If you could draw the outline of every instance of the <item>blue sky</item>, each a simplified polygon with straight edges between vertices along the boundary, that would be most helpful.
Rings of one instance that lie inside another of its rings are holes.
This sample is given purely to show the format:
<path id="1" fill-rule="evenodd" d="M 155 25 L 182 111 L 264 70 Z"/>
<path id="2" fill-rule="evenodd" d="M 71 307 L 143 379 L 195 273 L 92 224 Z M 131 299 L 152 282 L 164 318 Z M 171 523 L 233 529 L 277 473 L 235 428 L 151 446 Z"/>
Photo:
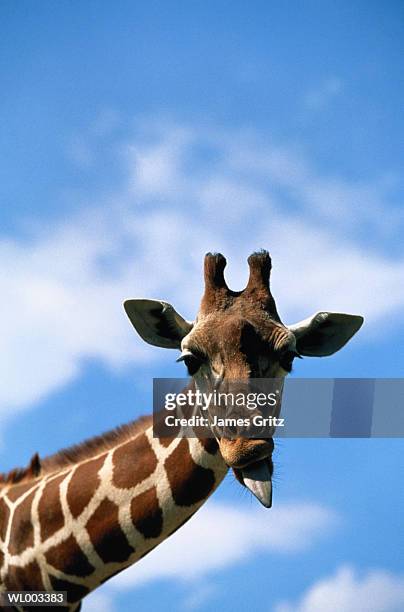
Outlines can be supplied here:
<path id="1" fill-rule="evenodd" d="M 322 308 L 364 314 L 367 322 L 355 339 L 339 354 L 326 360 L 304 360 L 296 366 L 294 376 L 402 377 L 404 283 L 402 150 L 403 136 L 403 5 L 398 2 L 118 2 L 44 2 L 33 4 L 3 1 L 0 11 L 1 137 L 0 281 L 2 292 L 0 379 L 0 449 L 2 470 L 26 463 L 35 450 L 45 454 L 150 411 L 152 376 L 183 376 L 174 353 L 142 345 L 125 319 L 121 301 L 127 297 L 158 297 L 170 301 L 190 320 L 195 315 L 202 287 L 201 260 L 207 250 L 220 250 L 228 257 L 228 283 L 235 289 L 243 288 L 247 276 L 246 255 L 259 248 L 269 248 L 273 258 L 273 288 L 283 320 L 290 324 Z M 395 611 L 404 608 L 404 562 L 402 556 L 403 440 L 367 440 L 281 440 L 277 447 L 274 510 L 263 511 L 229 478 L 187 526 L 142 562 L 88 598 L 83 611 L 152 610 L 241 610 L 247 608 L 274 612 Z"/>

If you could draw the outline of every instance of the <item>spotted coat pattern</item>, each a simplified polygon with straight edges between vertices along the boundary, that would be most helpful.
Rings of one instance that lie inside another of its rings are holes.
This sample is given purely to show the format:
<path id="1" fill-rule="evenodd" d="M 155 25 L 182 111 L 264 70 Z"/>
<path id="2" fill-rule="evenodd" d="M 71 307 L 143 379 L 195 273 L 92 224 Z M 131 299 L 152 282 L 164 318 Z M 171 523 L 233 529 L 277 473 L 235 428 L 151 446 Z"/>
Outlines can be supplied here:
<path id="1" fill-rule="evenodd" d="M 132 438 L 96 455 L 64 468 L 18 484 L 3 485 L 0 489 L 0 590 L 66 590 L 68 594 L 69 612 L 77 611 L 84 596 L 110 577 L 141 558 L 182 525 L 202 504 L 224 478 L 227 468 L 214 441 L 204 441 L 196 439 L 154 439 L 150 424 Z"/>

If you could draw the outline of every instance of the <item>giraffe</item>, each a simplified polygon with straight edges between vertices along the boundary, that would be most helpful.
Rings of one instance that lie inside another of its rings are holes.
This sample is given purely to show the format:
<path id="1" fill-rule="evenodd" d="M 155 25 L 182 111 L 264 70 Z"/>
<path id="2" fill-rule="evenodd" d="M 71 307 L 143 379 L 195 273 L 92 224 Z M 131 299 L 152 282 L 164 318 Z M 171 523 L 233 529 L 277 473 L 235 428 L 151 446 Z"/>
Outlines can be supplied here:
<path id="1" fill-rule="evenodd" d="M 58 609 L 77 612 L 85 596 L 114 575 L 140 559 L 185 523 L 216 489 L 230 468 L 241 485 L 250 489 L 263 505 L 271 507 L 274 439 L 154 437 L 151 415 L 133 422 L 42 459 L 35 454 L 28 468 L 14 470 L 0 479 L 0 591 L 24 590 L 67 591 L 67 605 Z M 241 292 L 230 291 L 224 278 L 225 258 L 220 254 L 207 254 L 204 261 L 205 290 L 195 322 L 186 321 L 170 304 L 159 300 L 133 299 L 124 302 L 125 311 L 139 335 L 149 344 L 181 351 L 178 361 L 183 361 L 196 387 L 209 380 L 215 385 L 234 380 L 246 381 L 259 377 L 285 377 L 291 370 L 295 356 L 324 356 L 336 353 L 358 330 L 364 321 L 361 316 L 321 312 L 289 328 L 281 322 L 270 289 L 271 258 L 265 250 L 248 257 L 250 273 L 246 288 Z"/>

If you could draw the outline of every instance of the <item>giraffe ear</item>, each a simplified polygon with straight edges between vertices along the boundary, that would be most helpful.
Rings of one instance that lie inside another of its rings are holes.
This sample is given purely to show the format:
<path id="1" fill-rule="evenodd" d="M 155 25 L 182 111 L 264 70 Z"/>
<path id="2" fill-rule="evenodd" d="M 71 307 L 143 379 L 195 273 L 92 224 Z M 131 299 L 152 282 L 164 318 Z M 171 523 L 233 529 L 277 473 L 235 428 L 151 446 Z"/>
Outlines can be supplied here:
<path id="1" fill-rule="evenodd" d="M 180 348 L 182 339 L 191 331 L 193 324 L 187 321 L 180 315 L 176 311 L 171 305 L 163 301 L 158 300 L 140 299 L 129 299 L 124 302 L 124 308 L 131 322 L 143 340 L 152 345 L 164 348 Z"/>
<path id="2" fill-rule="evenodd" d="M 296 337 L 296 347 L 298 354 L 310 356 L 318 356 L 318 357 L 331 355 L 343 347 L 360 328 L 364 322 L 363 316 L 338 313 L 324 312 L 319 312 L 307 319 L 289 327 Z"/>

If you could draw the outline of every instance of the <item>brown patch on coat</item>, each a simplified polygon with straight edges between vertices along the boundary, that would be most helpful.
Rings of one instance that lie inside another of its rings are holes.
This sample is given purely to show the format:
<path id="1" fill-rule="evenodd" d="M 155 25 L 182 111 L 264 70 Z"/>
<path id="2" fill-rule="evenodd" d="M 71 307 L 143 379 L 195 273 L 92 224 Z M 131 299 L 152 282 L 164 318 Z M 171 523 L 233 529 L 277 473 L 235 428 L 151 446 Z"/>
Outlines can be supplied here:
<path id="1" fill-rule="evenodd" d="M 37 486 L 33 488 L 34 486 L 32 482 L 27 482 L 29 483 L 18 484 L 11 487 L 7 490 L 7 495 L 8 499 L 12 502 L 16 502 L 23 494 L 30 490 L 37 490 Z"/>
<path id="2" fill-rule="evenodd" d="M 44 590 L 40 568 L 37 562 L 35 560 L 22 567 L 10 565 L 7 572 L 7 575 L 4 582 L 7 590 L 11 591 L 16 590 Z"/>
<path id="3" fill-rule="evenodd" d="M 165 461 L 165 467 L 168 479 L 170 483 L 173 498 L 176 504 L 180 506 L 190 506 L 206 498 L 213 489 L 215 482 L 214 472 L 210 469 L 199 466 L 193 460 L 190 453 L 188 439 L 182 439 L 174 451 Z"/>
<path id="4" fill-rule="evenodd" d="M 129 543 L 119 524 L 118 515 L 119 509 L 117 505 L 107 499 L 104 499 L 90 518 L 86 524 L 86 528 L 92 543 L 96 551 L 104 563 L 115 562 L 125 562 L 134 551 Z"/>
<path id="5" fill-rule="evenodd" d="M 162 511 L 159 504 L 155 487 L 154 487 L 136 496 L 131 503 L 131 515 L 133 523 L 137 530 L 146 538 L 155 538 L 161 535 L 163 526 L 163 518 Z"/>
<path id="6" fill-rule="evenodd" d="M 68 603 L 75 603 L 79 601 L 86 595 L 89 593 L 89 588 L 83 585 L 73 583 L 66 580 L 60 579 L 53 576 L 49 576 L 50 580 L 52 586 L 54 591 L 67 591 L 67 599 Z"/>
<path id="7" fill-rule="evenodd" d="M 41 540 L 45 541 L 57 531 L 63 527 L 65 522 L 60 497 L 60 485 L 67 475 L 63 474 L 48 482 L 44 487 L 38 506 L 38 512 L 39 516 Z"/>
<path id="8" fill-rule="evenodd" d="M 9 550 L 10 554 L 15 555 L 21 554 L 26 549 L 34 545 L 34 533 L 31 514 L 32 508 L 32 504 L 37 488 L 35 488 L 15 509 L 13 513 L 12 520 L 11 531 L 12 535 L 9 546 Z"/>
<path id="9" fill-rule="evenodd" d="M 8 521 L 10 517 L 10 512 L 9 508 L 4 500 L 0 498 L 0 539 L 4 541 L 6 534 L 7 529 Z"/>
<path id="10" fill-rule="evenodd" d="M 148 439 L 145 434 L 141 434 L 132 440 L 118 447 L 113 454 L 113 483 L 116 487 L 127 489 L 134 487 L 140 483 L 153 473 L 157 466 L 157 459 Z"/>
<path id="11" fill-rule="evenodd" d="M 50 565 L 66 574 L 70 574 L 82 577 L 90 575 L 94 569 L 93 565 L 88 560 L 86 556 L 81 549 L 73 535 L 70 535 L 69 537 L 58 544 L 48 549 L 45 555 L 47 561 Z"/>
<path id="12" fill-rule="evenodd" d="M 67 500 L 72 517 L 77 518 L 82 513 L 96 492 L 101 482 L 98 473 L 105 461 L 107 455 L 104 454 L 96 458 L 88 460 L 78 465 L 73 474 L 68 485 L 67 492 Z"/>

